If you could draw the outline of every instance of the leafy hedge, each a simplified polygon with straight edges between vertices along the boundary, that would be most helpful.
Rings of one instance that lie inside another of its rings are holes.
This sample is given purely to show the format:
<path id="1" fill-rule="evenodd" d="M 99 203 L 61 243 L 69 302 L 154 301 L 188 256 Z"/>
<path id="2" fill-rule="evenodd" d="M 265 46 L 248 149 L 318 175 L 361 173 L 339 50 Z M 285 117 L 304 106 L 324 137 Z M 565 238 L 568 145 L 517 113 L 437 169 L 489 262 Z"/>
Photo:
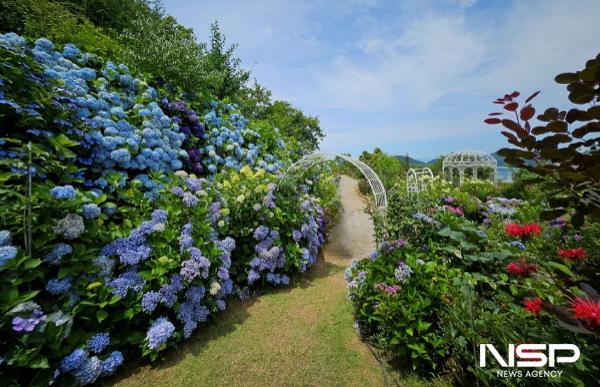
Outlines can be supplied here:
<path id="1" fill-rule="evenodd" d="M 0 35 L 0 192 L 4 199 L 0 205 L 0 311 L 0 377 L 9 384 L 88 384 L 113 373 L 128 358 L 141 356 L 154 361 L 164 349 L 191 335 L 202 323 L 224 309 L 231 294 L 246 298 L 255 286 L 287 285 L 295 273 L 303 272 L 314 263 L 323 240 L 327 214 L 335 215 L 337 202 L 329 175 L 316 174 L 299 189 L 277 185 L 277 173 L 288 161 L 292 153 L 272 126 L 263 123 L 256 125 L 243 118 L 235 105 L 216 101 L 197 111 L 183 96 L 147 82 L 129 71 L 125 65 L 112 63 L 69 44 L 59 48 L 46 39 L 39 39 L 33 44 L 13 33 Z"/>

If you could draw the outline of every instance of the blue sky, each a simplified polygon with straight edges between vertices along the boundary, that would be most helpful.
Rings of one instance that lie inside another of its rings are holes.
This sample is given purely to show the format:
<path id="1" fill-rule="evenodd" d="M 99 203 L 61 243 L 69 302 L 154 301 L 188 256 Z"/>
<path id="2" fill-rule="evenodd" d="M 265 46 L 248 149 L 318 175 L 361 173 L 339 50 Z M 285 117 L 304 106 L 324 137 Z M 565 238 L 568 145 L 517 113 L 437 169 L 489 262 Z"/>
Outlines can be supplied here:
<path id="1" fill-rule="evenodd" d="M 515 90 L 527 95 L 541 89 L 535 105 L 539 111 L 551 106 L 569 107 L 564 88 L 552 82 L 557 73 L 580 69 L 586 61 L 600 52 L 600 24 L 597 19 L 600 14 L 600 1 L 596 0 L 403 0 L 253 0 L 202 1 L 198 0 L 164 0 L 166 11 L 184 25 L 193 28 L 200 40 L 207 41 L 210 23 L 217 19 L 229 42 L 239 44 L 238 55 L 259 82 L 273 91 L 274 98 L 288 100 L 307 114 L 319 116 L 326 135 L 320 149 L 330 152 L 347 152 L 355 154 L 378 147 L 388 152 L 426 160 L 455 150 L 470 149 L 494 151 L 506 144 L 497 127 L 485 125 L 482 121 L 497 105 L 490 104 L 496 97 Z"/>

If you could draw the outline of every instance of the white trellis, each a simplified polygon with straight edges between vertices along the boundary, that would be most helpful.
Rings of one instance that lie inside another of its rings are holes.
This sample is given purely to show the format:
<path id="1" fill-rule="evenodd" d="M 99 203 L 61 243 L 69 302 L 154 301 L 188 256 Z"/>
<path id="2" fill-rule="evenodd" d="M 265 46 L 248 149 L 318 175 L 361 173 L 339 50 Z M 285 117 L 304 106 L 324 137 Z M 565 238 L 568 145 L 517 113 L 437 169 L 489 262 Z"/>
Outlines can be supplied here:
<path id="1" fill-rule="evenodd" d="M 478 179 L 478 169 L 491 168 L 493 171 L 492 180 L 496 181 L 497 161 L 493 156 L 485 152 L 468 150 L 464 150 L 466 151 L 454 152 L 444 158 L 442 169 L 444 175 L 451 180 L 454 173 L 458 170 L 459 178 L 459 184 L 464 183 L 465 171 L 471 170 L 471 175 L 474 179 Z"/>
<path id="2" fill-rule="evenodd" d="M 408 170 L 406 179 L 407 183 L 407 190 L 409 194 L 422 192 L 428 189 L 429 184 L 433 178 L 433 174 L 430 168 L 426 167 L 424 168 L 412 168 Z"/>
<path id="3" fill-rule="evenodd" d="M 366 164 L 359 160 L 346 155 L 325 153 L 316 153 L 305 156 L 290 166 L 281 179 L 285 179 L 289 176 L 294 175 L 302 175 L 311 168 L 317 164 L 332 160 L 339 158 L 355 166 L 361 172 L 368 182 L 374 197 L 375 204 L 379 209 L 384 210 L 387 206 L 387 197 L 385 189 L 381 181 L 375 172 Z"/>

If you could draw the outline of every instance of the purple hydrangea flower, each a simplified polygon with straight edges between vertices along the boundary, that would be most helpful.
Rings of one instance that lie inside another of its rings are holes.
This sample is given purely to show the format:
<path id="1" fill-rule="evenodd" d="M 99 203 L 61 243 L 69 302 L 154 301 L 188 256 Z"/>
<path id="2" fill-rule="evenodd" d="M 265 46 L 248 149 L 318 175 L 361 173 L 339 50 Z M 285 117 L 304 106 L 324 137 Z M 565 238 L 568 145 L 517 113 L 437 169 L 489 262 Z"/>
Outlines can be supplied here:
<path id="1" fill-rule="evenodd" d="M 253 236 L 255 240 L 260 241 L 261 241 L 267 237 L 269 233 L 269 230 L 267 226 L 261 225 L 255 229 Z"/>
<path id="2" fill-rule="evenodd" d="M 36 327 L 39 324 L 47 319 L 41 310 L 33 310 L 31 315 L 29 318 L 25 318 L 18 316 L 13 318 L 12 323 L 12 329 L 17 332 L 32 332 Z"/>
<path id="3" fill-rule="evenodd" d="M 256 281 L 260 279 L 260 273 L 254 270 L 250 270 L 248 273 L 248 277 L 247 280 L 249 285 L 251 285 Z"/>
<path id="4" fill-rule="evenodd" d="M 193 286 L 189 287 L 185 294 L 186 299 L 191 302 L 196 303 L 200 303 L 200 302 L 204 296 L 206 291 L 204 287 L 200 286 Z"/>
<path id="5" fill-rule="evenodd" d="M 298 230 L 294 230 L 292 234 L 292 237 L 295 242 L 299 242 L 302 237 L 302 233 Z"/>
<path id="6" fill-rule="evenodd" d="M 183 197 L 184 193 L 184 190 L 180 187 L 173 187 L 171 190 L 172 193 L 178 196 Z"/>
<path id="7" fill-rule="evenodd" d="M 201 190 L 202 187 L 201 186 L 200 180 L 196 178 L 191 177 L 186 179 L 186 184 L 189 189 L 194 192 Z"/>

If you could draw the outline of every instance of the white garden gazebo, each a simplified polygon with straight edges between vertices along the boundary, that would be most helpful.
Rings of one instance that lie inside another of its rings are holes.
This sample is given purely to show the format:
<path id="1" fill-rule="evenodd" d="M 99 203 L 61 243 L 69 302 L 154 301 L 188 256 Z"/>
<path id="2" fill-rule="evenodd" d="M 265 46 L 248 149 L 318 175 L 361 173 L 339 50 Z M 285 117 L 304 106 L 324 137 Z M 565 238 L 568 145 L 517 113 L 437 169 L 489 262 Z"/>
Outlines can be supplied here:
<path id="1" fill-rule="evenodd" d="M 485 152 L 480 151 L 464 150 L 465 151 L 453 152 L 444 158 L 442 168 L 443 173 L 446 178 L 450 177 L 450 181 L 456 171 L 458 171 L 459 179 L 459 184 L 462 185 L 464 181 L 465 171 L 470 170 L 472 178 L 477 179 L 478 177 L 478 170 L 489 168 L 493 170 L 492 179 L 494 181 L 496 180 L 497 160 L 491 155 Z"/>
<path id="2" fill-rule="evenodd" d="M 407 191 L 409 194 L 421 192 L 427 190 L 429 184 L 433 178 L 433 174 L 430 168 L 426 167 L 424 168 L 412 168 L 408 170 L 406 178 L 407 187 Z"/>

